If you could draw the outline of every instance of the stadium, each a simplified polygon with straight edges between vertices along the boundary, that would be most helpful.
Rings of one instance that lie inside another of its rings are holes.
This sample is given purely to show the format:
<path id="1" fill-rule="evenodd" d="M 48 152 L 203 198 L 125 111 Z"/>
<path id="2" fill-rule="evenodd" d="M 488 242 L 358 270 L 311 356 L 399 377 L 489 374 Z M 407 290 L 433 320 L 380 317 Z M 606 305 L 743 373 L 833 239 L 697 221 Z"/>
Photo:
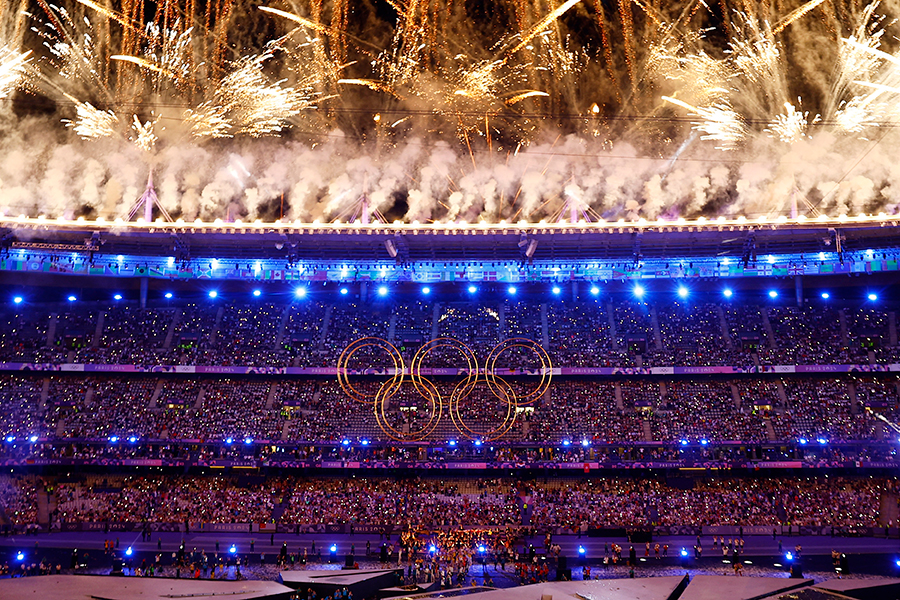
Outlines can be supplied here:
<path id="1" fill-rule="evenodd" d="M 894 598 L 900 569 L 898 247 L 893 152 L 895 66 L 892 5 L 826 7 L 819 1 L 736 11 L 695 3 L 500 3 L 494 25 L 471 28 L 492 9 L 480 3 L 352 5 L 343 3 L 75 1 L 59 5 L 19 0 L 0 10 L 0 88 L 4 143 L 0 157 L 0 420 L 0 597 L 434 598 L 465 594 L 495 598 Z M 837 65 L 834 85 L 792 74 L 791 66 L 811 73 L 810 41 Z"/>

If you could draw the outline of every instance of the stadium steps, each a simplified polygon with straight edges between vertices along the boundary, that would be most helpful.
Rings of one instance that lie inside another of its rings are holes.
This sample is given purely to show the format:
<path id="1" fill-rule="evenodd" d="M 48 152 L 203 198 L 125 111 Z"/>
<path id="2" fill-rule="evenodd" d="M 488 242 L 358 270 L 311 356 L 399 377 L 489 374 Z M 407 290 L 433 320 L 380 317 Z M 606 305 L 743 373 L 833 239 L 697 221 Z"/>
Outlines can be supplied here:
<path id="1" fill-rule="evenodd" d="M 653 437 L 652 430 L 650 420 L 644 419 L 642 422 L 643 437 L 643 441 L 648 442 L 653 442 Z"/>
<path id="2" fill-rule="evenodd" d="M 36 497 L 36 517 L 39 524 L 44 525 L 48 525 L 50 520 L 50 507 L 49 494 L 42 486 L 38 486 Z"/>
<path id="3" fill-rule="evenodd" d="M 392 313 L 390 317 L 387 339 L 388 343 L 394 344 L 397 321 L 397 317 L 396 313 Z"/>
<path id="4" fill-rule="evenodd" d="M 618 350 L 619 348 L 617 342 L 617 333 L 614 315 L 614 309 L 611 302 L 605 305 L 607 316 L 610 339 L 610 346 L 612 350 Z"/>
<path id="5" fill-rule="evenodd" d="M 898 509 L 898 495 L 894 493 L 886 492 L 880 496 L 879 523 L 883 526 L 890 524 L 896 526 L 900 517 L 900 509 Z"/>
<path id="6" fill-rule="evenodd" d="M 734 348 L 734 343 L 729 333 L 729 329 L 724 310 L 720 305 L 716 305 L 716 311 L 719 318 L 720 334 L 725 341 L 726 347 L 730 350 Z"/>
<path id="7" fill-rule="evenodd" d="M 45 343 L 46 347 L 50 348 L 53 347 L 58 320 L 58 314 L 54 313 L 50 316 L 50 320 L 48 326 Z"/>
<path id="8" fill-rule="evenodd" d="M 846 314 L 844 309 L 840 309 L 838 312 L 841 335 L 841 339 L 842 345 L 845 348 L 849 346 L 849 335 Z"/>
<path id="9" fill-rule="evenodd" d="M 98 348 L 102 337 L 103 328 L 104 328 L 106 312 L 101 310 L 98 315 L 97 325 L 96 325 L 93 337 L 90 346 L 92 348 Z"/>
<path id="10" fill-rule="evenodd" d="M 549 350 L 550 346 L 549 339 L 549 331 L 548 308 L 547 303 L 542 303 L 540 307 L 541 331 L 541 340 L 542 346 L 545 350 Z"/>
<path id="11" fill-rule="evenodd" d="M 276 400 L 278 392 L 278 382 L 274 382 L 270 385 L 265 406 L 265 409 L 269 410 L 273 410 L 275 400 Z"/>
<path id="12" fill-rule="evenodd" d="M 321 351 L 325 349 L 325 344 L 328 337 L 328 332 L 332 313 L 334 308 L 334 304 L 329 304 L 323 317 L 323 324 L 316 345 L 316 350 Z"/>
<path id="13" fill-rule="evenodd" d="M 176 329 L 183 315 L 183 310 L 174 310 L 173 317 L 167 328 L 163 349 L 167 351 L 171 350 Z"/>
<path id="14" fill-rule="evenodd" d="M 653 330 L 654 344 L 656 350 L 661 351 L 664 349 L 659 322 L 657 307 L 655 305 L 651 307 L 650 313 L 652 330 Z"/>
<path id="15" fill-rule="evenodd" d="M 778 437 L 775 431 L 772 423 L 770 418 L 763 418 L 767 439 L 768 442 L 773 442 L 777 441 Z"/>
<path id="16" fill-rule="evenodd" d="M 778 347 L 775 336 L 774 331 L 769 318 L 766 310 L 761 310 L 760 313 L 762 323 L 767 336 L 768 336 L 768 348 L 773 349 Z"/>
<path id="17" fill-rule="evenodd" d="M 889 338 L 889 342 L 890 346 L 895 347 L 898 345 L 898 337 L 896 323 L 896 312 L 892 311 L 888 313 Z"/>
<path id="18" fill-rule="evenodd" d="M 290 316 L 292 305 L 288 304 L 282 313 L 280 320 L 275 342 L 275 348 L 282 348 L 286 329 Z"/>
<path id="19" fill-rule="evenodd" d="M 149 403 L 149 408 L 152 409 L 158 408 L 158 400 L 163 388 L 164 384 L 163 379 L 156 380 L 157 381 Z"/>
<path id="20" fill-rule="evenodd" d="M 221 326 L 225 310 L 224 306 L 220 306 L 217 312 L 215 322 L 212 330 L 209 335 L 209 342 L 211 347 L 214 347 L 216 344 L 218 332 Z"/>

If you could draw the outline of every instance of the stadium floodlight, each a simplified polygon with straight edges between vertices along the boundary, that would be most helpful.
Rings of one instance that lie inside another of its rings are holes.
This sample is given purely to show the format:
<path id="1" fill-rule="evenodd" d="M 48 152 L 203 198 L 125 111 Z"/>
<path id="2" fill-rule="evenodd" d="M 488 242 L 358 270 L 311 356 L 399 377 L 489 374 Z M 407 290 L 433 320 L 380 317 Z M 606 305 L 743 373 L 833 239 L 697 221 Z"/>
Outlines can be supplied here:
<path id="1" fill-rule="evenodd" d="M 590 289 L 590 293 L 595 296 L 599 294 L 600 290 L 597 286 L 592 286 Z"/>
<path id="2" fill-rule="evenodd" d="M 306 287 L 299 287 L 295 289 L 295 296 L 299 298 L 302 298 L 306 296 L 307 292 L 307 291 Z"/>
<path id="3" fill-rule="evenodd" d="M 16 296 L 12 299 L 15 304 L 19 304 L 23 302 L 23 297 L 21 296 Z"/>
<path id="4" fill-rule="evenodd" d="M 421 289 L 423 295 L 429 295 L 431 291 L 430 287 L 426 286 Z"/>
<path id="5" fill-rule="evenodd" d="M 509 286 L 507 291 L 509 295 L 515 295 L 517 290 L 515 286 Z"/>
<path id="6" fill-rule="evenodd" d="M 733 295 L 733 291 L 729 288 L 725 288 L 723 291 L 723 295 L 727 298 L 731 298 Z"/>
<path id="7" fill-rule="evenodd" d="M 73 295 L 69 295 L 66 299 L 70 302 L 75 302 L 77 299 L 77 297 Z"/>
<path id="8" fill-rule="evenodd" d="M 167 299 L 171 299 L 173 296 L 174 295 L 170 292 L 168 292 L 163 296 Z"/>
<path id="9" fill-rule="evenodd" d="M 771 290 L 768 292 L 768 296 L 773 299 L 778 297 L 778 292 L 775 290 Z"/>
<path id="10" fill-rule="evenodd" d="M 633 289 L 633 293 L 635 297 L 639 298 L 639 299 L 643 297 L 645 292 L 645 288 L 641 285 L 636 285 Z"/>
<path id="11" fill-rule="evenodd" d="M 830 298 L 830 293 L 826 292 L 822 292 L 821 294 L 821 298 L 826 300 Z"/>
<path id="12" fill-rule="evenodd" d="M 252 294 L 254 297 L 258 297 L 261 296 L 261 290 L 257 289 L 255 290 L 253 290 Z"/>
<path id="13" fill-rule="evenodd" d="M 559 295 L 561 292 L 561 288 L 558 286 L 554 286 L 551 291 L 555 295 Z"/>
<path id="14" fill-rule="evenodd" d="M 345 287 L 340 289 L 340 294 L 343 295 L 347 295 L 349 292 L 348 288 Z"/>
<path id="15" fill-rule="evenodd" d="M 468 292 L 471 294 L 474 294 L 477 290 L 476 286 L 472 285 L 471 284 L 468 288 Z"/>
<path id="16" fill-rule="evenodd" d="M 677 292 L 678 296 L 683 299 L 687 298 L 689 294 L 689 291 L 687 287 L 683 286 L 679 286 Z"/>
<path id="17" fill-rule="evenodd" d="M 213 299 L 217 297 L 218 295 L 217 291 L 215 290 L 211 290 L 208 292 L 208 296 Z"/>
<path id="18" fill-rule="evenodd" d="M 386 296 L 388 292 L 388 288 L 385 286 L 380 286 L 377 291 L 379 296 L 383 296 L 382 297 Z"/>
<path id="19" fill-rule="evenodd" d="M 123 298 L 121 294 L 115 294 L 113 298 L 118 301 L 118 300 L 122 300 L 122 298 Z"/>
<path id="20" fill-rule="evenodd" d="M 877 294 L 873 293 L 871 293 L 867 295 L 868 300 L 872 301 L 876 301 L 878 298 Z"/>

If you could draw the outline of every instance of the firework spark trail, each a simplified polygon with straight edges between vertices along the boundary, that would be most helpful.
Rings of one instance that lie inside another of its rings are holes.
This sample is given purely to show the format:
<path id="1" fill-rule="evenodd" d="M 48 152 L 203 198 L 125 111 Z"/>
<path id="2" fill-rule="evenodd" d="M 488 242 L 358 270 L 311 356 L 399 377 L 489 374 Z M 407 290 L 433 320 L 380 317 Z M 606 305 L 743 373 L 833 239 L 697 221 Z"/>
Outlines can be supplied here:
<path id="1" fill-rule="evenodd" d="M 141 58 L 133 56 L 119 55 L 110 56 L 110 60 L 113 60 L 127 62 L 137 65 L 141 67 L 161 74 L 174 79 L 176 75 L 170 71 L 158 66 L 151 62 Z"/>
<path id="2" fill-rule="evenodd" d="M 545 17 L 531 28 L 520 35 L 520 42 L 504 53 L 510 55 L 514 54 L 523 48 L 537 35 L 549 27 L 555 21 L 567 12 L 573 7 L 581 2 L 581 0 L 569 0 L 552 11 Z"/>
<path id="3" fill-rule="evenodd" d="M 772 29 L 772 34 L 776 35 L 805 15 L 812 10 L 822 4 L 825 0 L 810 0 L 810 1 L 791 12 L 775 25 Z"/>
<path id="4" fill-rule="evenodd" d="M 25 76 L 27 67 L 31 59 L 31 51 L 21 52 L 16 50 L 8 46 L 0 46 L 0 99 L 6 98 L 11 92 L 17 86 L 22 82 Z"/>

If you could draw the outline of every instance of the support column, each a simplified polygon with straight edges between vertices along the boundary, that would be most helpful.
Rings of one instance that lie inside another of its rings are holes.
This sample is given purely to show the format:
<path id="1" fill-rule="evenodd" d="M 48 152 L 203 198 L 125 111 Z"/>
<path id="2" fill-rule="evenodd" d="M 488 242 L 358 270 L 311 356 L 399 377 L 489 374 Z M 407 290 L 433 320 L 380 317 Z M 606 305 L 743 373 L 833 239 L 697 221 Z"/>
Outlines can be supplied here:
<path id="1" fill-rule="evenodd" d="M 803 303 L 803 287 L 802 276 L 794 276 L 795 289 L 796 301 L 798 307 L 802 307 Z"/>

